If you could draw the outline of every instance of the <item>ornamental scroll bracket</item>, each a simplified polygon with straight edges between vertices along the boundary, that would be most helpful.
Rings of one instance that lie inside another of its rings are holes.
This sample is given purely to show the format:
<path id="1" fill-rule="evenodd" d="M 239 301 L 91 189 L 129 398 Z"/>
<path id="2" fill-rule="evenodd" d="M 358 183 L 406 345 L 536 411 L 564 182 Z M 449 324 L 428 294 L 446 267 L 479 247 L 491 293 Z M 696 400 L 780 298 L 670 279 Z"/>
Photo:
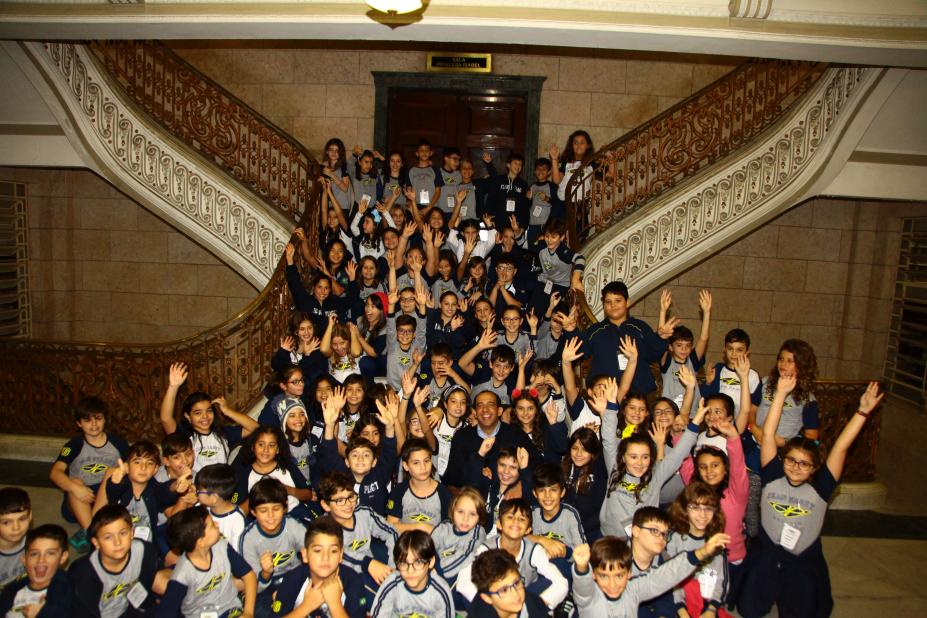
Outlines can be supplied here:
<path id="1" fill-rule="evenodd" d="M 842 167 L 841 162 L 831 160 L 847 127 L 885 73 L 885 69 L 850 67 L 829 69 L 788 115 L 743 151 L 666 193 L 616 226 L 614 233 L 596 235 L 582 250 L 586 258 L 584 281 L 592 311 L 600 316 L 602 308 L 598 292 L 608 281 L 619 280 L 626 282 L 633 298 L 644 295 L 813 194 L 808 190 L 820 185 L 819 178 L 826 170 Z"/>
<path id="2" fill-rule="evenodd" d="M 282 214 L 275 212 L 211 163 L 206 161 L 127 101 L 100 63 L 84 45 L 54 42 L 38 43 L 3 44 L 39 89 L 55 98 L 49 103 L 69 139 L 84 156 L 88 166 L 147 209 L 198 242 L 257 288 L 262 289 L 270 280 L 294 226 Z"/>

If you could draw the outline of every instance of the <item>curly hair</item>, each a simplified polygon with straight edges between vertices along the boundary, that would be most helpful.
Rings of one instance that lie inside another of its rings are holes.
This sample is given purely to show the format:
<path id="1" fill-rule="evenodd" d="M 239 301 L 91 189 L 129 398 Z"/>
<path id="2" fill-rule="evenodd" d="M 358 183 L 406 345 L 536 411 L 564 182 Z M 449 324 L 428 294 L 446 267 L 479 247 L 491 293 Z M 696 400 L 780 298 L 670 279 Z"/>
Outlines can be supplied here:
<path id="1" fill-rule="evenodd" d="M 714 508 L 715 512 L 705 531 L 706 539 L 716 534 L 724 531 L 725 517 L 720 505 L 720 498 L 715 490 L 701 481 L 692 481 L 677 497 L 668 509 L 668 515 L 671 521 L 673 530 L 677 533 L 687 535 L 690 531 L 690 526 L 687 507 L 691 504 L 704 505 Z"/>
<path id="2" fill-rule="evenodd" d="M 586 426 L 576 430 L 570 438 L 567 452 L 563 458 L 561 467 L 565 479 L 572 479 L 573 464 L 571 454 L 574 443 L 579 442 L 582 446 L 591 456 L 589 463 L 581 467 L 578 476 L 575 481 L 568 481 L 572 486 L 573 491 L 578 495 L 582 495 L 586 493 L 589 483 L 589 478 L 593 473 L 596 462 L 601 455 L 602 451 L 601 443 L 596 432 Z"/>
<path id="3" fill-rule="evenodd" d="M 535 409 L 535 414 L 531 423 L 530 432 L 526 431 L 529 435 L 531 441 L 540 453 L 544 454 L 544 437 L 547 433 L 548 423 L 546 415 L 542 412 L 540 403 L 536 396 L 532 396 L 529 391 L 525 390 L 512 399 L 511 404 L 513 411 L 513 420 L 520 425 L 515 409 L 518 403 L 522 401 L 527 401 L 534 405 Z"/>
<path id="4" fill-rule="evenodd" d="M 629 446 L 636 444 L 647 446 L 650 456 L 650 465 L 647 470 L 636 485 L 631 491 L 634 494 L 636 502 L 641 503 L 640 495 L 644 488 L 648 486 L 652 477 L 653 466 L 656 460 L 656 448 L 652 440 L 647 435 L 636 433 L 621 441 L 616 457 L 616 462 L 610 477 L 607 495 L 611 495 L 616 490 L 627 471 L 627 467 L 624 458 Z"/>
<path id="5" fill-rule="evenodd" d="M 782 344 L 777 355 L 777 361 L 783 352 L 790 352 L 793 356 L 796 368 L 796 386 L 790 395 L 798 403 L 807 403 L 813 394 L 814 385 L 818 372 L 818 367 L 815 352 L 811 345 L 801 339 L 788 339 Z M 776 363 L 771 370 L 766 387 L 766 394 L 772 397 L 775 393 L 779 376 L 778 363 Z"/>

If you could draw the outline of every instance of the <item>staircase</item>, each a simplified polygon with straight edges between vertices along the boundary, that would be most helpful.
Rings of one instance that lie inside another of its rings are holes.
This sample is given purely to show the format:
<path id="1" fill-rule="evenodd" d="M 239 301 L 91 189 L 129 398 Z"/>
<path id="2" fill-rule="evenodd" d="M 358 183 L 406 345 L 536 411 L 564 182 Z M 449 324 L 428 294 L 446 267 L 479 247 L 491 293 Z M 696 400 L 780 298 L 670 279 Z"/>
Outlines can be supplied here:
<path id="1" fill-rule="evenodd" d="M 99 394 L 111 404 L 115 430 L 131 438 L 160 436 L 157 411 L 169 363 L 182 360 L 192 367 L 187 387 L 223 396 L 241 409 L 254 403 L 266 379 L 266 364 L 278 342 L 291 304 L 278 255 L 298 221 L 314 240 L 318 235 L 318 165 L 300 144 L 158 43 L 98 43 L 88 46 L 63 43 L 3 43 L 23 67 L 39 68 L 46 100 L 54 100 L 72 143 L 79 144 L 100 174 L 212 250 L 264 291 L 234 319 L 189 339 L 152 346 L 118 346 L 0 339 L 0 416 L 10 432 L 66 435 L 71 431 L 70 407 L 81 394 Z M 840 138 L 855 120 L 864 125 L 883 95 L 884 69 L 838 68 L 806 63 L 755 61 L 745 65 L 595 153 L 570 185 L 570 240 L 586 255 L 586 320 L 594 320 L 599 307 L 598 291 L 608 280 L 623 280 L 637 297 L 753 230 L 817 190 L 847 161 Z"/>

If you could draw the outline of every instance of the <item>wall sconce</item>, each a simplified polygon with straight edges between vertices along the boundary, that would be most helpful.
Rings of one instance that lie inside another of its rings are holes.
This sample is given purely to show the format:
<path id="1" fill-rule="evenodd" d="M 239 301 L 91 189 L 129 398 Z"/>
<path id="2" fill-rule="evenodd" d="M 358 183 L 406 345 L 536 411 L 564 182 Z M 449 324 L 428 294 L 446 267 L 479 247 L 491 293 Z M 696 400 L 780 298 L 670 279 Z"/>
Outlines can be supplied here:
<path id="1" fill-rule="evenodd" d="M 423 4 L 422 0 L 366 0 L 366 4 L 376 11 L 392 15 L 399 15 L 413 12 L 422 8 Z"/>

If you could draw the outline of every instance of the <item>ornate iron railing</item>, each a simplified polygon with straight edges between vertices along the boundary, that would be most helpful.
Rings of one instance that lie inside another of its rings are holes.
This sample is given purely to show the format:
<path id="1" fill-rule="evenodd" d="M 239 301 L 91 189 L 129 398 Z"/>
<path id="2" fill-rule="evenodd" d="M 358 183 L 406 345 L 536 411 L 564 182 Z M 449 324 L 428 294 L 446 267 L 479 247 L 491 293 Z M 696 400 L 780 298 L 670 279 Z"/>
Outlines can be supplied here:
<path id="1" fill-rule="evenodd" d="M 310 203 L 312 191 L 320 174 L 319 166 L 304 146 L 182 59 L 162 43 L 145 41 L 95 42 L 88 47 L 102 61 L 128 97 L 145 110 L 171 133 L 215 163 L 273 207 L 283 212 L 294 222 L 299 222 Z"/>
<path id="2" fill-rule="evenodd" d="M 824 64 L 773 60 L 752 60 L 594 153 L 585 163 L 584 168 L 573 175 L 567 189 L 568 226 L 571 246 L 580 247 L 603 230 L 642 208 L 649 200 L 671 189 L 683 180 L 746 145 L 781 118 L 789 107 L 799 100 L 827 68 Z"/>

